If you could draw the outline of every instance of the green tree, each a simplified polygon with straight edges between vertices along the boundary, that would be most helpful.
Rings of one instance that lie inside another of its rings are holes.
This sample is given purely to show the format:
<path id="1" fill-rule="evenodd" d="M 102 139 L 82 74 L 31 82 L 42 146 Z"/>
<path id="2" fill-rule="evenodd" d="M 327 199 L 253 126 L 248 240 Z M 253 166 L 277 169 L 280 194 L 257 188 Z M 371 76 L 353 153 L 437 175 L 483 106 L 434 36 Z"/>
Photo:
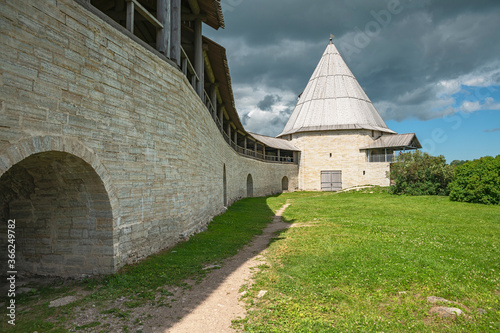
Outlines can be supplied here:
<path id="1" fill-rule="evenodd" d="M 393 183 L 389 191 L 394 194 L 421 195 L 448 195 L 449 191 L 448 186 L 453 178 L 454 168 L 446 163 L 446 159 L 442 156 L 435 157 L 417 150 L 417 151 L 402 154 L 397 157 L 396 162 L 391 165 L 390 177 Z"/>
<path id="2" fill-rule="evenodd" d="M 459 166 L 464 164 L 470 161 L 466 160 L 454 160 L 449 164 L 452 166 Z"/>
<path id="3" fill-rule="evenodd" d="M 495 158 L 489 156 L 474 160 L 457 167 L 454 181 L 450 183 L 450 200 L 455 201 L 486 204 L 500 204 L 500 154 Z"/>

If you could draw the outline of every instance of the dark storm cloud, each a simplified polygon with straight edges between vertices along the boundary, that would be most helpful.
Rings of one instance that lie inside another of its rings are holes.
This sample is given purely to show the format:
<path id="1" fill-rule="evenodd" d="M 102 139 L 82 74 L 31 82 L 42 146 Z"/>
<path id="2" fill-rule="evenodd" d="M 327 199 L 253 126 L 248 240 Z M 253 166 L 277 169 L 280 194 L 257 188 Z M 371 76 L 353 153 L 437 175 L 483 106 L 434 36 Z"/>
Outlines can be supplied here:
<path id="1" fill-rule="evenodd" d="M 403 120 L 408 118 L 429 119 L 452 113 L 450 96 L 459 91 L 461 85 L 468 81 L 486 85 L 500 82 L 500 0 L 340 0 L 336 1 L 324 0 L 305 1 L 301 0 L 221 0 L 225 12 L 226 30 L 216 32 L 206 29 L 207 35 L 226 47 L 234 86 L 246 86 L 281 89 L 273 95 L 297 96 L 304 89 L 328 42 L 329 33 L 333 33 L 336 37 L 334 41 L 354 74 L 385 119 Z M 256 107 L 267 106 L 264 95 L 259 97 Z M 244 109 L 251 106 L 240 104 L 239 110 Z M 290 97 L 286 102 L 295 101 Z"/>
<path id="2" fill-rule="evenodd" d="M 264 111 L 272 111 L 272 106 L 281 101 L 282 98 L 280 96 L 276 95 L 266 95 L 263 100 L 262 100 L 257 104 L 258 108 Z"/>
<path id="3" fill-rule="evenodd" d="M 240 116 L 242 125 L 245 126 L 247 126 L 248 122 L 250 118 L 251 117 L 247 114 L 244 114 Z"/>

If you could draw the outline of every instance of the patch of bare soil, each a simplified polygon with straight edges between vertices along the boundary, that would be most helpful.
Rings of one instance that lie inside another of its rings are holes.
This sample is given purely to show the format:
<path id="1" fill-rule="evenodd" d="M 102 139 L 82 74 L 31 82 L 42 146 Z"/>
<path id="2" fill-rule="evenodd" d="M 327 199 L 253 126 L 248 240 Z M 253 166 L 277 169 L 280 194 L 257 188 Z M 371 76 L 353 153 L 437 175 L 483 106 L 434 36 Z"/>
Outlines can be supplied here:
<path id="1" fill-rule="evenodd" d="M 168 290 L 157 290 L 154 305 L 148 304 L 136 307 L 130 307 L 132 301 L 123 297 L 106 306 L 112 311 L 103 311 L 93 307 L 79 310 L 79 314 L 73 322 L 74 327 L 78 326 L 80 332 L 97 332 L 104 330 L 111 332 L 127 331 L 132 332 L 176 333 L 185 332 L 193 333 L 200 332 L 206 333 L 235 332 L 231 325 L 232 320 L 246 317 L 246 311 L 240 299 L 239 289 L 252 278 L 252 270 L 263 263 L 262 253 L 268 246 L 270 241 L 278 231 L 288 228 L 290 224 L 282 222 L 281 215 L 290 204 L 286 204 L 275 215 L 272 223 L 266 227 L 261 235 L 255 237 L 251 243 L 240 250 L 237 255 L 224 261 L 221 266 L 215 265 L 207 267 L 210 271 L 201 283 L 196 284 L 192 281 L 187 281 L 189 288 L 172 288 Z"/>

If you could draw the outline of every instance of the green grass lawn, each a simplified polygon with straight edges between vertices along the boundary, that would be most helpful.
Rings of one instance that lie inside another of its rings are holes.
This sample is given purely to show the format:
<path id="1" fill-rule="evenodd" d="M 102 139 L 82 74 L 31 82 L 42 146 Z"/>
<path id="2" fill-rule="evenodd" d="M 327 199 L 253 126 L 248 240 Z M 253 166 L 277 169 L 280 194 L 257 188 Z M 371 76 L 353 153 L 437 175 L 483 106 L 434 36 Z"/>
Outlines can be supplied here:
<path id="1" fill-rule="evenodd" d="M 286 198 L 293 204 L 284 212 L 284 219 L 297 226 L 281 233 L 270 246 L 267 255 L 269 262 L 256 276 L 256 282 L 246 295 L 251 310 L 248 318 L 238 323 L 248 332 L 494 332 L 500 332 L 500 207 L 451 202 L 445 197 L 416 197 L 394 196 L 384 193 L 371 193 L 369 189 L 364 193 L 329 194 L 325 193 L 293 193 L 267 199 L 270 207 L 274 208 Z M 430 309 L 437 305 L 461 308 L 466 315 L 453 319 L 430 314 Z M 457 303 L 452 304 L 427 302 L 427 296 L 438 296 Z M 254 298 L 260 290 L 268 290 L 267 294 L 259 299 Z"/>
<path id="2" fill-rule="evenodd" d="M 0 332 L 67 332 L 75 315 L 75 308 L 97 306 L 105 313 L 112 313 L 123 316 L 124 326 L 128 323 L 127 313 L 116 313 L 117 309 L 109 306 L 110 302 L 125 296 L 133 301 L 128 302 L 132 311 L 138 306 L 148 303 L 163 306 L 163 301 L 155 301 L 155 295 L 160 287 L 165 296 L 169 295 L 168 289 L 172 286 L 186 286 L 186 279 L 200 281 L 208 271 L 203 269 L 205 265 L 221 263 L 225 259 L 233 256 L 256 235 L 262 233 L 262 229 L 271 221 L 274 214 L 267 202 L 270 198 L 247 198 L 234 203 L 226 213 L 215 218 L 209 225 L 207 231 L 196 235 L 172 248 L 152 256 L 134 265 L 125 266 L 119 273 L 101 278 L 90 279 L 61 287 L 56 285 L 40 288 L 34 284 L 35 291 L 16 296 L 17 313 L 15 326 L 8 325 L 6 318 L 6 305 L 0 313 L 3 318 L 0 322 Z M 75 294 L 75 289 L 85 289 L 91 294 L 76 302 L 57 308 L 48 308 L 49 302 L 58 298 Z M 285 198 L 274 198 L 274 208 L 283 204 Z M 10 300 L 4 295 L 0 295 L 0 303 Z M 94 323 L 96 331 L 102 331 L 98 323 Z M 104 328 L 102 332 L 113 332 Z"/>
<path id="3" fill-rule="evenodd" d="M 285 211 L 284 218 L 298 227 L 285 230 L 272 241 L 267 254 L 269 265 L 263 265 L 256 276 L 256 282 L 246 295 L 251 310 L 247 319 L 239 322 L 247 332 L 399 332 L 408 331 L 431 332 L 495 332 L 500 330 L 500 250 L 500 207 L 458 203 L 439 197 L 398 197 L 374 190 L 378 193 L 351 193 L 341 194 L 300 192 L 265 198 L 244 199 L 232 205 L 225 214 L 215 218 L 206 232 L 197 235 L 171 249 L 150 257 L 138 264 L 126 267 L 119 273 L 101 279 L 92 279 L 61 288 L 54 285 L 16 296 L 16 326 L 9 326 L 3 311 L 0 332 L 65 332 L 76 327 L 72 324 L 76 309 L 95 305 L 102 312 L 121 317 L 125 328 L 129 322 L 128 313 L 146 302 L 161 307 L 163 301 L 153 298 L 158 289 L 167 296 L 171 285 L 183 286 L 186 279 L 199 280 L 206 274 L 205 265 L 220 263 L 223 259 L 233 256 L 271 221 L 273 213 L 288 200 L 293 204 Z M 461 308 L 467 316 L 444 320 L 428 313 L 432 305 L 425 300 L 429 296 L 437 296 L 460 303 L 448 305 Z M 57 308 L 48 308 L 49 301 L 75 293 L 75 288 L 87 290 L 90 294 L 77 302 Z M 120 311 L 111 305 L 114 300 L 126 296 L 130 310 Z M 84 326 L 97 331 L 110 332 L 97 321 Z M 261 289 L 269 291 L 261 299 L 255 297 Z M 478 309 L 486 311 L 481 316 Z"/>

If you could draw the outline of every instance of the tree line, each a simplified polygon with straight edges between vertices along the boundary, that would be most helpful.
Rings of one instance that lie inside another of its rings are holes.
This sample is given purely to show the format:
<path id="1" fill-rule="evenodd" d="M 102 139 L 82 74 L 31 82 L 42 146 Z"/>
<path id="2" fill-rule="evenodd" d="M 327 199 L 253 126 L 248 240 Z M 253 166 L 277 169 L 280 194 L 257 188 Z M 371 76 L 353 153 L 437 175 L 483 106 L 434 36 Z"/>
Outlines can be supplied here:
<path id="1" fill-rule="evenodd" d="M 390 178 L 391 182 L 390 193 L 395 194 L 418 195 L 438 195 L 449 196 L 451 201 L 455 201 L 496 205 L 500 204 L 500 154 L 494 158 L 490 156 L 471 161 L 464 161 L 456 160 L 447 165 L 445 156 L 432 156 L 417 150 L 413 152 L 405 153 L 398 156 L 395 163 L 391 164 Z"/>

